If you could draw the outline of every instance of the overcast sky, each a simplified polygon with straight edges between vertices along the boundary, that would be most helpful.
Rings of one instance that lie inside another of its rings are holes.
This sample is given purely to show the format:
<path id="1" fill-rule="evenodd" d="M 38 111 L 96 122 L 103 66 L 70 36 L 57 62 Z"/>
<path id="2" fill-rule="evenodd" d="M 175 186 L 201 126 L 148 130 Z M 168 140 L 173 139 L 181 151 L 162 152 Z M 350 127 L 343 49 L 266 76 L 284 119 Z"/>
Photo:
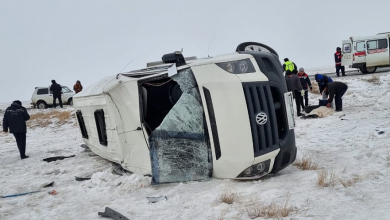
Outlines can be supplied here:
<path id="1" fill-rule="evenodd" d="M 185 56 L 207 57 L 235 51 L 236 46 L 241 42 L 250 41 L 262 42 L 274 48 L 282 58 L 288 57 L 300 67 L 311 68 L 334 66 L 333 55 L 337 46 L 341 46 L 341 41 L 352 36 L 374 35 L 380 32 L 390 31 L 390 0 L 324 0 L 320 1 L 306 0 L 281 0 L 275 1 L 267 0 L 239 1 L 219 0 L 165 1 L 73 0 L 0 0 L 0 103 L 15 100 L 29 100 L 36 86 L 49 86 L 52 79 L 56 79 L 58 83 L 72 87 L 77 79 L 86 87 L 106 76 L 116 74 L 120 71 L 132 60 L 126 71 L 145 67 L 147 62 L 161 60 L 161 55 L 182 49 Z"/>

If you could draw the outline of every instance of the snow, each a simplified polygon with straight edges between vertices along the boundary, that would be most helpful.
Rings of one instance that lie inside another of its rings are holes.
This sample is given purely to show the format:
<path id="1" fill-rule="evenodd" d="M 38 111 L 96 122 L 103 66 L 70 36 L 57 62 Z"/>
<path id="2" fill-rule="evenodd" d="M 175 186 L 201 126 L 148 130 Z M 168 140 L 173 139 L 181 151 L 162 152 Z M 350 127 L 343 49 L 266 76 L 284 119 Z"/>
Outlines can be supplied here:
<path id="1" fill-rule="evenodd" d="M 271 203 L 284 204 L 288 196 L 291 204 L 302 210 L 285 219 L 390 219 L 388 208 L 390 204 L 390 169 L 388 157 L 390 150 L 390 95 L 389 91 L 390 79 L 390 71 L 376 75 L 380 77 L 381 85 L 376 85 L 362 79 L 370 79 L 374 75 L 364 75 L 335 78 L 348 84 L 349 88 L 343 99 L 343 112 L 337 112 L 324 118 L 312 119 L 296 119 L 295 133 L 298 150 L 298 159 L 308 155 L 319 164 L 319 168 L 333 170 L 337 177 L 346 180 L 358 177 L 356 184 L 349 187 L 343 187 L 338 181 L 334 187 L 321 187 L 317 185 L 317 170 L 304 171 L 294 166 L 290 166 L 275 175 L 269 175 L 257 181 L 244 181 L 213 179 L 205 182 L 187 182 L 150 186 L 151 177 L 128 173 L 121 176 L 112 173 L 115 167 L 112 163 L 80 147 L 82 140 L 80 132 L 74 119 L 69 123 L 61 125 L 54 123 L 46 127 L 37 127 L 30 129 L 27 134 L 27 154 L 31 157 L 25 160 L 20 160 L 14 137 L 10 134 L 0 133 L 0 196 L 36 190 L 47 183 L 55 181 L 54 187 L 44 188 L 38 193 L 12 198 L 0 199 L 0 219 L 99 219 L 97 212 L 102 212 L 107 206 L 119 212 L 130 219 L 250 219 L 246 210 L 252 204 Z M 237 194 L 232 205 L 221 203 L 221 196 L 227 189 Z M 45 157 L 77 155 L 74 157 L 49 163 L 42 161 Z M 146 197 L 166 196 L 168 199 L 151 204 Z M 91 179 L 83 182 L 75 181 L 75 175 L 92 175 Z M 309 94 L 310 104 L 317 104 L 320 95 Z M 49 195 L 48 190 L 57 190 L 58 195 Z M 31 115 L 41 110 L 29 110 Z M 74 111 L 69 106 L 64 111 Z M 3 110 L 8 105 L 0 105 Z"/>

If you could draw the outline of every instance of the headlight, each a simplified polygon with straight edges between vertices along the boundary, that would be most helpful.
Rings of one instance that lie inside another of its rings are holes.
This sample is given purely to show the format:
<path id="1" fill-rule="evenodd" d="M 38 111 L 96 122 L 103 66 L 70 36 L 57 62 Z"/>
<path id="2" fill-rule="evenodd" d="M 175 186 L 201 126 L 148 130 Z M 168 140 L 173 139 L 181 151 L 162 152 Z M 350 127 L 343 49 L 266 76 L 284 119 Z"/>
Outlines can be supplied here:
<path id="1" fill-rule="evenodd" d="M 252 167 L 250 167 L 246 169 L 245 168 L 244 173 L 247 175 L 251 175 L 252 171 Z"/>
<path id="2" fill-rule="evenodd" d="M 256 176 L 260 177 L 265 175 L 268 173 L 270 166 L 270 164 L 271 160 L 267 160 L 253 165 L 245 169 L 241 174 L 237 176 L 237 178 L 248 177 L 252 177 Z"/>
<path id="3" fill-rule="evenodd" d="M 252 73 L 256 72 L 256 71 L 250 59 L 248 57 L 248 59 L 232 61 L 220 63 L 216 63 L 217 66 L 228 72 L 235 74 Z"/>

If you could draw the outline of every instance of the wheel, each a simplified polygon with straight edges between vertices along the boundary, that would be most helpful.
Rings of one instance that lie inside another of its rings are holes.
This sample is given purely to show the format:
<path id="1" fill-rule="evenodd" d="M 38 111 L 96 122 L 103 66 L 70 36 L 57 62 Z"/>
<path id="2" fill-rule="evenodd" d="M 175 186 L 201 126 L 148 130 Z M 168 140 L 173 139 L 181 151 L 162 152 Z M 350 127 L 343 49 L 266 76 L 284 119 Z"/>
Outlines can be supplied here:
<path id="1" fill-rule="evenodd" d="M 69 99 L 68 101 L 68 105 L 73 106 L 73 99 Z"/>
<path id="2" fill-rule="evenodd" d="M 375 67 L 364 67 L 360 68 L 360 71 L 363 73 L 372 73 L 376 72 L 377 67 L 373 66 Z"/>
<path id="3" fill-rule="evenodd" d="M 37 108 L 40 109 L 46 109 L 47 108 L 47 104 L 43 101 L 39 101 L 37 104 Z"/>
<path id="4" fill-rule="evenodd" d="M 236 52 L 243 51 L 260 51 L 267 52 L 271 53 L 275 55 L 279 58 L 279 57 L 276 51 L 270 47 L 264 44 L 255 42 L 245 42 L 240 44 L 239 44 L 236 49 Z"/>

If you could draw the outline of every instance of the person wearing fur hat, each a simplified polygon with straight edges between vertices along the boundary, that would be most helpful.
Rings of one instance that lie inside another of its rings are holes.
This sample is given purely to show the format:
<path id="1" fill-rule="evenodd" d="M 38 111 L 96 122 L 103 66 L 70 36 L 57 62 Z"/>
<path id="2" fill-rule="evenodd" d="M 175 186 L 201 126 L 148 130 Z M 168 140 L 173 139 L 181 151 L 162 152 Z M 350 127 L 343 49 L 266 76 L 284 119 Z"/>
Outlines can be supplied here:
<path id="1" fill-rule="evenodd" d="M 339 47 L 336 48 L 336 53 L 334 55 L 336 71 L 337 77 L 339 77 L 339 73 L 341 69 L 342 75 L 343 76 L 345 76 L 345 68 L 346 67 L 342 66 L 341 62 L 342 58 L 341 48 Z"/>
<path id="2" fill-rule="evenodd" d="M 82 83 L 78 80 L 77 79 L 75 86 L 74 84 L 74 88 L 73 88 L 76 94 L 82 91 L 83 87 L 81 84 Z"/>
<path id="3" fill-rule="evenodd" d="M 26 148 L 26 136 L 27 130 L 26 121 L 30 119 L 30 116 L 27 111 L 22 105 L 22 104 L 19 100 L 15 100 L 11 105 L 11 106 L 6 109 L 3 120 L 3 130 L 4 134 L 9 132 L 13 134 L 16 140 L 17 146 L 18 147 L 21 159 L 25 159 L 29 157 L 25 154 Z"/>
<path id="4" fill-rule="evenodd" d="M 312 90 L 312 87 L 311 82 L 308 76 L 304 71 L 304 68 L 299 68 L 298 76 L 299 78 L 304 91 L 305 91 L 304 95 L 301 100 L 301 103 L 303 110 L 305 106 L 308 106 L 308 89 Z"/>

